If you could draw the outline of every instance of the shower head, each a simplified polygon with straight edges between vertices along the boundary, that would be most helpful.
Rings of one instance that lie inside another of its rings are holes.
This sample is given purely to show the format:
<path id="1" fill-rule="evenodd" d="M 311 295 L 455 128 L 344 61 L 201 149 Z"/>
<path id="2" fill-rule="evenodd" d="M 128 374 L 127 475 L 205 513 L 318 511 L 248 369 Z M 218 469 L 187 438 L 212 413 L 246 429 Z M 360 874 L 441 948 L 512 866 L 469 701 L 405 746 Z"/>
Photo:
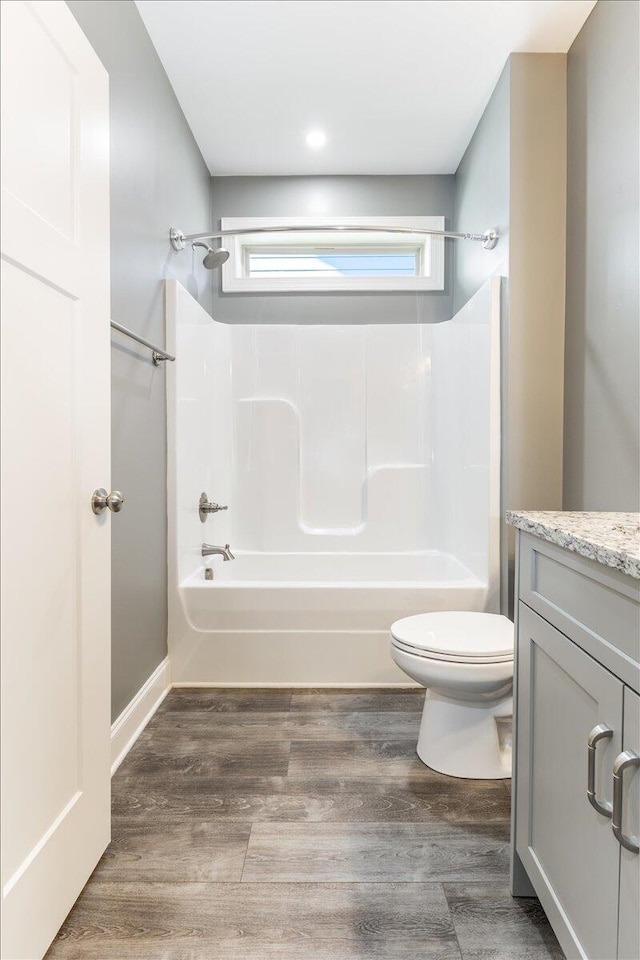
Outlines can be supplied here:
<path id="1" fill-rule="evenodd" d="M 213 270 L 219 268 L 226 262 L 230 255 L 228 250 L 222 247 L 215 250 L 210 249 L 204 258 L 203 263 L 206 269 Z"/>
<path id="2" fill-rule="evenodd" d="M 200 241 L 194 241 L 192 244 L 193 247 L 203 247 L 207 252 L 203 260 L 203 266 L 209 270 L 214 270 L 222 266 L 230 256 L 229 251 L 222 247 L 215 249 Z"/>

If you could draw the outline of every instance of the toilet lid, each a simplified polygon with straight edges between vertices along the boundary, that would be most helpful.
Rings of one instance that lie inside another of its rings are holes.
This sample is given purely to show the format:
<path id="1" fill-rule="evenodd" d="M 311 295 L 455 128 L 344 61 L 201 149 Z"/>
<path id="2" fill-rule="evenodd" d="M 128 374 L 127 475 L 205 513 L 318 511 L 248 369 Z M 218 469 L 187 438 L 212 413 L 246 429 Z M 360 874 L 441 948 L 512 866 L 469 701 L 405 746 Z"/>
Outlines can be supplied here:
<path id="1" fill-rule="evenodd" d="M 441 612 L 416 615 L 396 621 L 391 628 L 391 636 L 406 648 L 413 648 L 418 653 L 440 659 L 463 659 L 467 661 L 482 661 L 512 658 L 514 649 L 514 624 L 507 618 L 500 615 L 475 612 Z"/>

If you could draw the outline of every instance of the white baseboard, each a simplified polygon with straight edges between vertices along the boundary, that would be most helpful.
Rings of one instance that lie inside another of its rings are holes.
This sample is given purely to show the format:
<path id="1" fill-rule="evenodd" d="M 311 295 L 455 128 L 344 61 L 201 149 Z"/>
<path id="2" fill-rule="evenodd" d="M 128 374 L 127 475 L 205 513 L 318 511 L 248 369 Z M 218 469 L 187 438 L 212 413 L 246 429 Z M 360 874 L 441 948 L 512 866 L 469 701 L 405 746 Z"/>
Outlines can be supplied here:
<path id="1" fill-rule="evenodd" d="M 389 683 L 325 682 L 316 683 L 308 682 L 171 682 L 170 675 L 170 664 L 168 656 L 157 667 L 111 726 L 111 776 L 114 774 L 171 689 L 176 688 L 250 688 L 345 689 L 417 689 L 419 685 L 411 682 Z"/>
<path id="2" fill-rule="evenodd" d="M 421 685 L 413 682 L 384 683 L 340 682 L 212 682 L 208 681 L 198 682 L 194 681 L 190 682 L 181 681 L 172 683 L 172 688 L 230 688 L 263 689 L 267 688 L 280 689 L 363 689 L 422 689 Z"/>
<path id="3" fill-rule="evenodd" d="M 167 657 L 157 667 L 111 726 L 111 776 L 115 773 L 125 757 L 166 696 L 171 688 L 169 658 Z"/>

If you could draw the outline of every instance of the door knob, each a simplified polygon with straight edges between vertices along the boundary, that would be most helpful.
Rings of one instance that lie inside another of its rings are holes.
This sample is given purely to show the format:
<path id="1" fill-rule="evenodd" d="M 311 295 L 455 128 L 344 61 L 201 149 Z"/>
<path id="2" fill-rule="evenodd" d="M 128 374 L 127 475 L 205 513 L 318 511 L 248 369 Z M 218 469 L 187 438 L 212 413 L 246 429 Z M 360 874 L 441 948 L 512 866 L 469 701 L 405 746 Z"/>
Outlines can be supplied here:
<path id="1" fill-rule="evenodd" d="M 114 513 L 120 512 L 124 503 L 124 497 L 120 491 L 113 491 L 109 493 L 103 488 L 98 488 L 92 493 L 91 504 L 94 514 L 99 515 L 103 513 L 107 508 Z"/>

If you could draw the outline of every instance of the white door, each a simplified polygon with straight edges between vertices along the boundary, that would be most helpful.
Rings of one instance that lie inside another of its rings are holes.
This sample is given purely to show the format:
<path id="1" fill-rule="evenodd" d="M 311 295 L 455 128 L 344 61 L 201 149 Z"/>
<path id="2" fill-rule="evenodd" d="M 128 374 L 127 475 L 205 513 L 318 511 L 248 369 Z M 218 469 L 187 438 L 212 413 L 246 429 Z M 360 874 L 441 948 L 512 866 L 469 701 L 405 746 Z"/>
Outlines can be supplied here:
<path id="1" fill-rule="evenodd" d="M 108 75 L 63 0 L 4 0 L 2 7 L 2 318 L 2 560 L 2 957 L 8 960 L 41 958 L 109 841 L 110 637 L 110 516 L 94 516 L 90 504 L 93 488 L 107 486 L 110 479 Z"/>

